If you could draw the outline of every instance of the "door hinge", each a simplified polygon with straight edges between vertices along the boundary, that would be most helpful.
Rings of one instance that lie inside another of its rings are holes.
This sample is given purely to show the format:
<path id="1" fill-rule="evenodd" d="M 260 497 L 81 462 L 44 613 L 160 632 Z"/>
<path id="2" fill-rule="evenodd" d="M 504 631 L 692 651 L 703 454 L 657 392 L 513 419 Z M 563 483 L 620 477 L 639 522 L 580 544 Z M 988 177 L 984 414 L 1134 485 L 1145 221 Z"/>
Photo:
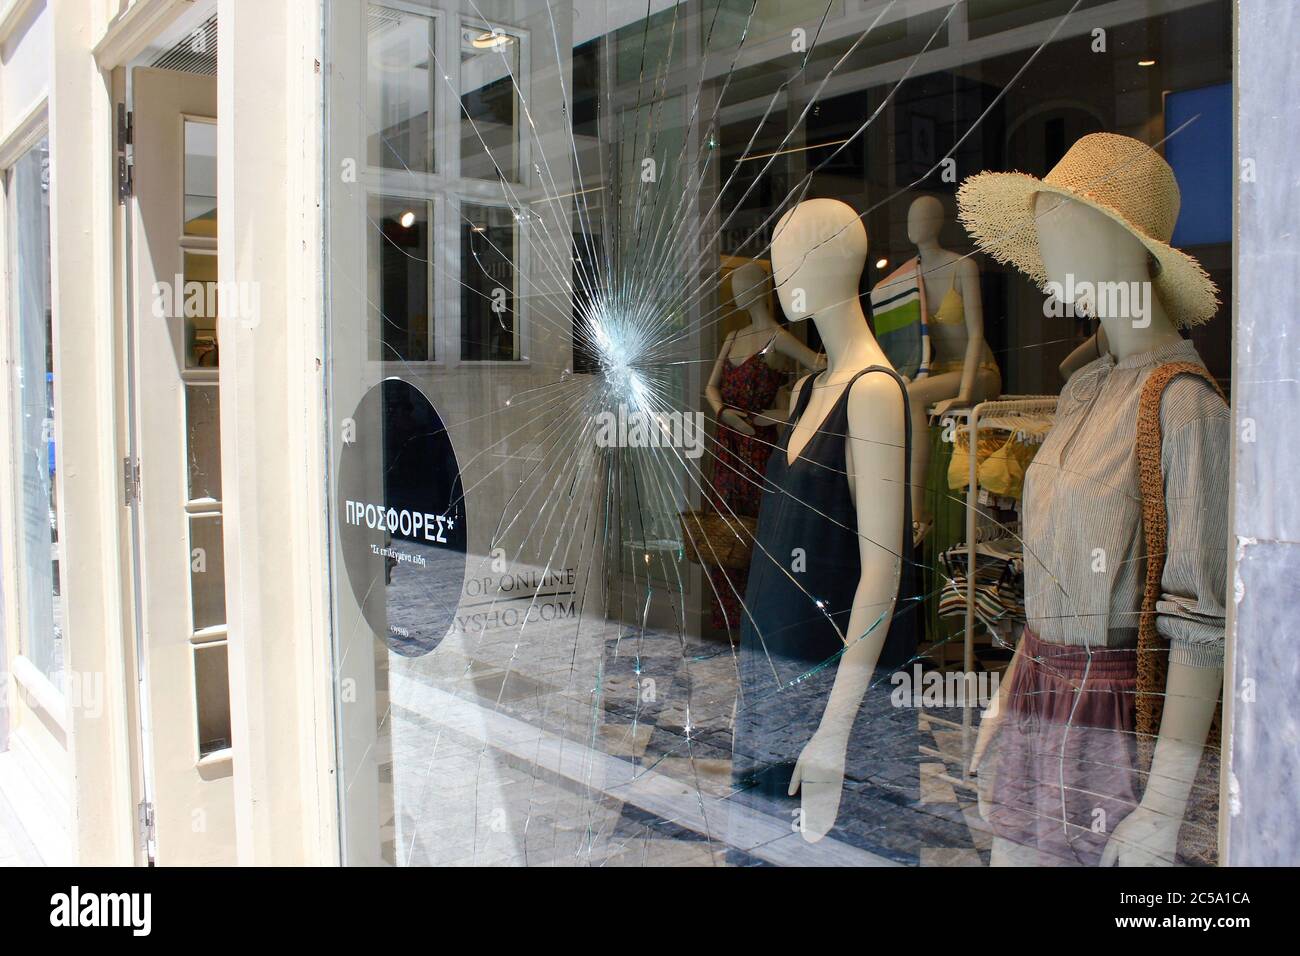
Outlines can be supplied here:
<path id="1" fill-rule="evenodd" d="M 140 846 L 141 850 L 150 851 L 154 838 L 155 820 L 154 805 L 148 801 L 141 801 L 137 806 L 137 815 Z"/>
<path id="2" fill-rule="evenodd" d="M 122 203 L 133 194 L 133 165 L 127 153 L 127 146 L 133 146 L 133 112 L 126 109 L 125 104 L 120 102 L 117 106 L 117 125 L 116 148 L 118 191 L 118 203 Z"/>
<path id="3" fill-rule="evenodd" d="M 122 459 L 124 488 L 123 493 L 124 505 L 129 505 L 140 500 L 140 468 L 138 459 L 129 456 Z"/>

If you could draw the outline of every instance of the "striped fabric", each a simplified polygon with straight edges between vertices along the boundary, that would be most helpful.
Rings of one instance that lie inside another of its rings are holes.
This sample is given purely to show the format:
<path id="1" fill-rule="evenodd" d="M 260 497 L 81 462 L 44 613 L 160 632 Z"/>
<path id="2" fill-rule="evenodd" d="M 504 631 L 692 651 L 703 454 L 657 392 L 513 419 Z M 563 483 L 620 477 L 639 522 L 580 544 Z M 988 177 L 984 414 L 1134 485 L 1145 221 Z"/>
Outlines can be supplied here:
<path id="1" fill-rule="evenodd" d="M 909 380 L 914 380 L 929 374 L 929 336 L 925 312 L 924 289 L 919 273 L 919 259 L 914 259 L 905 263 L 874 287 L 870 294 L 873 327 L 876 338 L 897 372 Z"/>
<path id="2" fill-rule="evenodd" d="M 1054 426 L 1027 470 L 1022 504 L 1027 623 L 1048 643 L 1092 647 L 1136 647 L 1143 587 L 1141 512 L 1136 453 L 1137 407 L 1142 384 L 1156 366 L 1179 360 L 1203 364 L 1190 341 L 1183 341 L 1119 361 L 1105 355 L 1076 372 L 1063 389 Z M 1229 409 L 1206 382 L 1185 375 L 1170 382 L 1161 406 L 1162 446 L 1169 547 L 1157 610 L 1157 628 L 1171 643 L 1171 660 L 1195 666 L 1219 666 L 1223 656 L 1228 530 L 1228 464 L 1232 438 Z"/>

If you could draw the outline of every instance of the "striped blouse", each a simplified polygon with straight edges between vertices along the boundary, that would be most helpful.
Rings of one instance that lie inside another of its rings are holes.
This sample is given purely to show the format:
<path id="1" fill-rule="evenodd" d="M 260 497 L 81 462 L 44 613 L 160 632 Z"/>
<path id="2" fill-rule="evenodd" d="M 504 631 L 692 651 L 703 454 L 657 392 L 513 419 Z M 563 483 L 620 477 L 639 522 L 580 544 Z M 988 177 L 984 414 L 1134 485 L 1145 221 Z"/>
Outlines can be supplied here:
<path id="1" fill-rule="evenodd" d="M 1029 626 L 1045 641 L 1058 644 L 1114 648 L 1136 646 L 1143 589 L 1143 545 L 1136 439 L 1139 396 L 1147 376 L 1160 364 L 1189 361 L 1203 364 L 1192 343 L 1186 340 L 1118 361 L 1107 355 L 1080 369 L 1068 380 L 1059 400 L 1056 421 L 1027 470 L 1023 496 L 1026 611 Z M 1222 665 L 1225 621 L 1228 489 L 1231 426 L 1229 409 L 1205 381 L 1181 375 L 1168 384 L 1161 406 L 1162 448 L 1169 545 L 1157 609 L 1157 628 L 1171 643 L 1171 660 L 1194 666 Z"/>

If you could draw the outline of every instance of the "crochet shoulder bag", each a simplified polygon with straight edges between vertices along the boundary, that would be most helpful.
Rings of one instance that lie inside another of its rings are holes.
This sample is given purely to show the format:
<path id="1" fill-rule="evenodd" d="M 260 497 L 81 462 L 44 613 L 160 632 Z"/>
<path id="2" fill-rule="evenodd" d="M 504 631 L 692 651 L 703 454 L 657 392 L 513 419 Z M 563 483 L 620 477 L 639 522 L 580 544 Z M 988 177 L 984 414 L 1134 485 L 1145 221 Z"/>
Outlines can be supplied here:
<path id="1" fill-rule="evenodd" d="M 1162 464 L 1161 400 L 1166 387 L 1177 375 L 1196 375 L 1211 384 L 1222 398 L 1221 389 L 1203 366 L 1188 362 L 1162 364 L 1149 375 L 1140 395 L 1137 428 L 1137 444 L 1145 552 L 1145 581 L 1138 636 L 1136 722 L 1139 764 L 1144 777 L 1149 773 L 1162 715 L 1168 669 L 1169 642 L 1159 635 L 1156 625 L 1156 605 L 1159 597 L 1167 547 L 1167 521 Z M 1221 704 L 1216 711 L 1177 840 L 1179 861 L 1209 866 L 1217 864 L 1218 813 L 1221 724 Z"/>

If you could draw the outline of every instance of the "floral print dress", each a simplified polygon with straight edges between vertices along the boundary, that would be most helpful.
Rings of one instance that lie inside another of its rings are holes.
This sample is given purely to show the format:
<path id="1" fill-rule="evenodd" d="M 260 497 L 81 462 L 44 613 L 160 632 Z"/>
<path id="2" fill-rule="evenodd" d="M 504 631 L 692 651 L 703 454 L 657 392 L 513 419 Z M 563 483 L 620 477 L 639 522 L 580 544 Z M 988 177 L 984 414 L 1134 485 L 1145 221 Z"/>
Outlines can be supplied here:
<path id="1" fill-rule="evenodd" d="M 717 433 L 718 451 L 713 473 L 711 503 L 717 512 L 757 518 L 763 490 L 763 477 L 770 454 L 779 437 L 777 428 L 771 425 L 755 426 L 755 436 L 744 435 L 719 422 Z M 769 366 L 761 354 L 755 353 L 738 365 L 724 358 L 720 389 L 723 405 L 752 415 L 772 408 L 780 389 L 787 381 L 786 374 Z M 712 569 L 711 574 L 715 596 L 712 611 L 712 619 L 714 627 L 731 629 L 739 626 L 742 602 L 747 582 L 747 572 Z"/>

